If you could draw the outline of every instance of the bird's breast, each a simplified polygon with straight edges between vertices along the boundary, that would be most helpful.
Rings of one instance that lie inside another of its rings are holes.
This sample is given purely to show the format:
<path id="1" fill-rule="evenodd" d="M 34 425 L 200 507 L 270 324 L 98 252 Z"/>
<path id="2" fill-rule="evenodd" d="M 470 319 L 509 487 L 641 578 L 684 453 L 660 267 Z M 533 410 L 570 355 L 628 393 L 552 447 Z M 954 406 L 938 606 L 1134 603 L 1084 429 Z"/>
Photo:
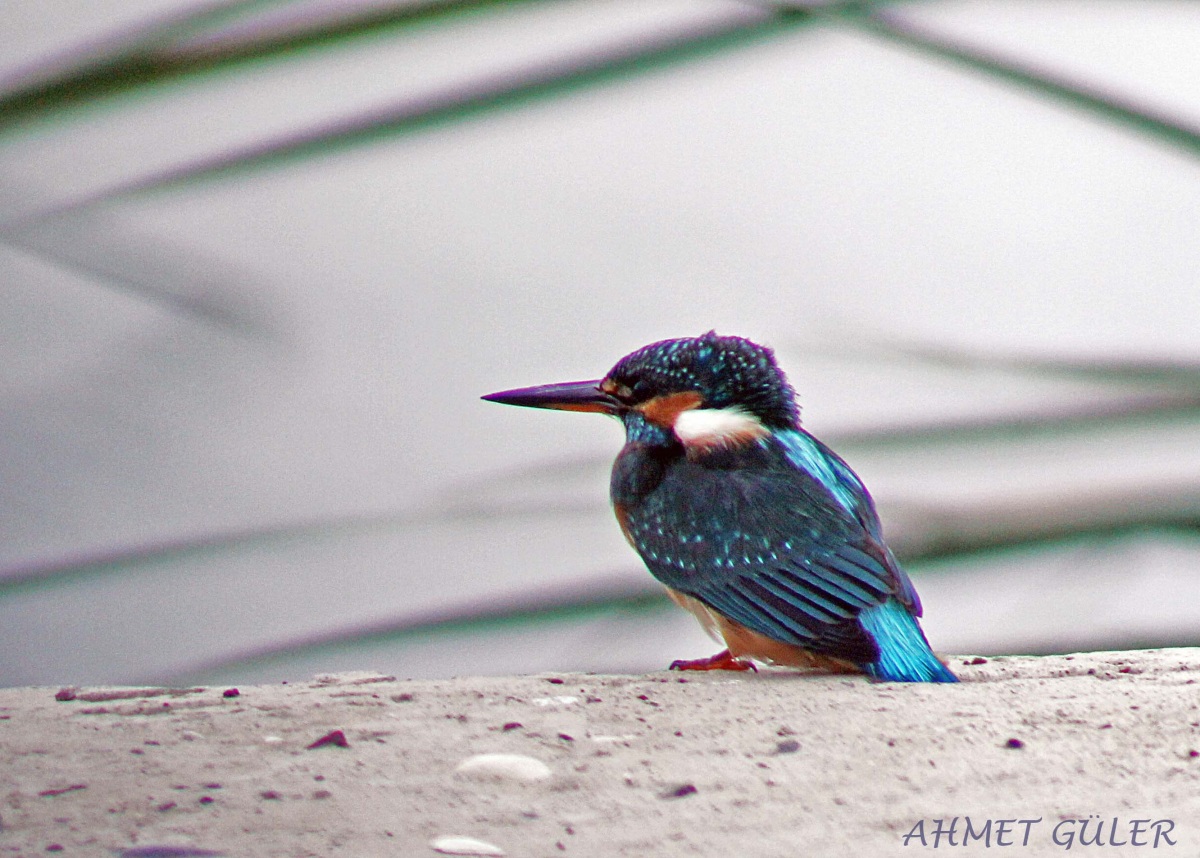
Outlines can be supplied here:
<path id="1" fill-rule="evenodd" d="M 632 513 L 660 486 L 673 463 L 682 458 L 681 454 L 661 447 L 634 442 L 625 445 L 614 463 L 610 484 L 610 493 L 614 506 Z"/>

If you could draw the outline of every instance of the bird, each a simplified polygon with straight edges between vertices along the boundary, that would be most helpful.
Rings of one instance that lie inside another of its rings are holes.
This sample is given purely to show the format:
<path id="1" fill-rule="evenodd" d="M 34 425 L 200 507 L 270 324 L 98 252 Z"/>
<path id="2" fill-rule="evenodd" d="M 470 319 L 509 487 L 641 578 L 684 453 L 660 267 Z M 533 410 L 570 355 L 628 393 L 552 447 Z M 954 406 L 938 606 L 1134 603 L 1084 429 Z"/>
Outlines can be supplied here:
<path id="1" fill-rule="evenodd" d="M 756 663 L 866 675 L 876 681 L 949 683 L 959 681 L 932 650 L 919 622 L 923 609 L 914 585 L 886 544 L 874 502 L 862 481 L 842 458 L 802 427 L 796 394 L 770 348 L 744 338 L 710 333 L 653 342 L 621 358 L 602 379 L 541 385 L 487 394 L 483 400 L 517 406 L 599 413 L 619 418 L 627 438 L 612 467 L 610 493 L 615 516 L 626 538 L 673 601 L 695 615 L 707 633 L 725 649 L 711 657 L 673 662 L 670 668 L 682 670 L 757 670 Z"/>

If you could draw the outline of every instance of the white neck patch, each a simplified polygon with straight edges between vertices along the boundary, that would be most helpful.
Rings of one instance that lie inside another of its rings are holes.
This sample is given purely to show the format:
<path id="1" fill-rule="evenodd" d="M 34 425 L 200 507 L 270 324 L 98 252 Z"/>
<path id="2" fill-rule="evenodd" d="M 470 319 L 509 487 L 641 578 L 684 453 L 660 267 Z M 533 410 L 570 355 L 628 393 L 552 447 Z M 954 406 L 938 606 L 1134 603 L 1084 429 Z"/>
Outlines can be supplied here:
<path id="1" fill-rule="evenodd" d="M 766 436 L 768 431 L 755 416 L 739 408 L 733 407 L 722 409 L 690 409 L 680 412 L 675 419 L 673 426 L 674 433 L 689 451 L 702 451 L 720 448 L 737 447 Z"/>

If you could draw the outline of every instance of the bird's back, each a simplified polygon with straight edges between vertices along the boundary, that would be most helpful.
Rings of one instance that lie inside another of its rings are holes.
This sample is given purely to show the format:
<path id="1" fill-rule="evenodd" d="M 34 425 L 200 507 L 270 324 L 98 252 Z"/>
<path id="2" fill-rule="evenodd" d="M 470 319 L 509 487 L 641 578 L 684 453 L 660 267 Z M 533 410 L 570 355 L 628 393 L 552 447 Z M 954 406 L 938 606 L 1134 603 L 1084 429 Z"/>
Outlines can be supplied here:
<path id="1" fill-rule="evenodd" d="M 913 669 L 913 658 L 891 658 L 892 650 L 908 653 L 913 647 L 912 635 L 900 627 L 910 625 L 923 650 L 929 651 L 914 617 L 919 610 L 911 583 L 882 542 L 872 502 L 851 470 L 810 436 L 798 434 L 798 440 L 781 439 L 778 433 L 760 442 L 689 457 L 684 451 L 629 445 L 613 467 L 612 496 L 624 531 L 651 571 L 666 587 L 693 599 L 755 635 L 808 652 L 843 660 L 887 679 L 925 679 L 932 667 Z"/>

